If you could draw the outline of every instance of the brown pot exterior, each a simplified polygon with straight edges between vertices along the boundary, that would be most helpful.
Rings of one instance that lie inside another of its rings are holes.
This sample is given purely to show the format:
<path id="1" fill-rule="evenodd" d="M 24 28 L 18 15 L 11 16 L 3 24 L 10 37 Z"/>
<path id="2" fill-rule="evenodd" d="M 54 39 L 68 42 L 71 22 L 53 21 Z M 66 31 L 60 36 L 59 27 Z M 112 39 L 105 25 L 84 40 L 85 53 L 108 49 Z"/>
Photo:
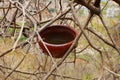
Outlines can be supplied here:
<path id="1" fill-rule="evenodd" d="M 66 52 L 69 48 L 71 46 L 72 42 L 66 44 L 65 45 L 59 46 L 50 45 L 45 43 L 46 46 L 50 52 L 52 56 L 52 57 L 56 58 L 60 58 L 63 57 Z M 43 53 L 44 53 L 48 55 L 49 55 L 49 54 L 41 41 L 39 41 L 39 44 L 43 51 Z"/>

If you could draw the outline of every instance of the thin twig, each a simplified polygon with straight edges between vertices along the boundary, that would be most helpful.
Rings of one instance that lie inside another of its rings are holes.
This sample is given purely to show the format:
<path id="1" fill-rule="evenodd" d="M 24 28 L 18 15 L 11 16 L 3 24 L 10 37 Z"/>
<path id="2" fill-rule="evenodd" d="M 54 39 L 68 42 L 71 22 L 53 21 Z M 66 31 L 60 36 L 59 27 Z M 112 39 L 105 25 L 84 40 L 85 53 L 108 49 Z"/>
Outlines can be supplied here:
<path id="1" fill-rule="evenodd" d="M 114 41 L 110 34 L 110 33 L 107 27 L 104 22 L 103 18 L 99 15 L 99 17 L 107 33 L 114 46 L 119 54 L 120 54 L 120 51 L 118 47 L 116 46 Z"/>
<path id="2" fill-rule="evenodd" d="M 120 74 L 118 74 L 113 71 L 112 71 L 106 67 L 103 68 L 112 74 L 118 77 L 120 77 Z"/>
<path id="3" fill-rule="evenodd" d="M 6 51 L 1 54 L 0 53 L 0 58 L 6 55 L 14 49 L 12 48 L 10 48 L 10 49 Z M 28 44 L 28 42 L 26 41 L 16 46 L 15 49 L 19 48 L 24 45 Z"/>
<path id="4" fill-rule="evenodd" d="M 11 3 L 10 3 L 6 13 L 0 22 L 1 23 L 6 17 L 10 9 L 11 5 Z"/>
<path id="5" fill-rule="evenodd" d="M 82 52 L 88 48 L 89 47 L 89 43 L 86 47 L 81 50 L 75 53 L 77 53 L 77 54 Z"/>
<path id="6" fill-rule="evenodd" d="M 101 63 L 102 70 L 101 70 L 103 73 L 103 58 L 102 51 L 96 48 L 91 42 L 89 38 L 84 31 L 84 28 L 82 28 L 79 20 L 74 8 L 72 3 L 69 5 L 71 6 L 71 10 L 73 14 L 73 16 L 77 22 L 80 29 L 87 41 L 91 47 L 100 53 L 101 59 L 102 65 Z M 99 80 L 100 80 L 103 75 L 102 72 L 99 78 Z"/>

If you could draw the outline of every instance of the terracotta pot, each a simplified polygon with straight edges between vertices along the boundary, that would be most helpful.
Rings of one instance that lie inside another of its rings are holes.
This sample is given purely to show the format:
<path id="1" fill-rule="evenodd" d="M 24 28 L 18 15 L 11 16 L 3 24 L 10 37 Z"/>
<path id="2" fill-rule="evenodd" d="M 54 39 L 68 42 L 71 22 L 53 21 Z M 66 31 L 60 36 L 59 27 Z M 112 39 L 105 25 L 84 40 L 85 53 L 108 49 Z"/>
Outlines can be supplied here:
<path id="1" fill-rule="evenodd" d="M 66 52 L 69 48 L 73 42 L 77 34 L 77 32 L 72 28 L 68 26 L 62 25 L 54 25 L 50 26 L 44 29 L 39 33 L 43 40 L 46 46 L 50 52 L 52 56 L 52 57 L 56 58 L 60 58 L 63 57 Z M 43 51 L 43 53 L 49 55 L 46 49 L 40 39 L 38 39 L 38 36 L 37 38 L 39 45 Z"/>

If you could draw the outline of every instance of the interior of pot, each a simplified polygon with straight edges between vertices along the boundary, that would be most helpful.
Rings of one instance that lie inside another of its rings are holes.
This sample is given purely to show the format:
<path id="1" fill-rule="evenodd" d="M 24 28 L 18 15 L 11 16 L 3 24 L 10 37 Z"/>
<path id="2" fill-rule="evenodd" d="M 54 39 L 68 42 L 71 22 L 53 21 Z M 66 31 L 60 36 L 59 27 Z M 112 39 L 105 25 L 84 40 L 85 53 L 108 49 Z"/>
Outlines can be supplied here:
<path id="1" fill-rule="evenodd" d="M 76 35 L 76 33 L 72 28 L 62 25 L 63 26 L 59 25 L 53 25 L 55 26 L 50 26 L 44 29 L 40 32 L 40 34 L 44 42 L 51 44 L 56 44 L 54 45 L 60 44 L 64 44 L 74 40 L 74 39 Z"/>

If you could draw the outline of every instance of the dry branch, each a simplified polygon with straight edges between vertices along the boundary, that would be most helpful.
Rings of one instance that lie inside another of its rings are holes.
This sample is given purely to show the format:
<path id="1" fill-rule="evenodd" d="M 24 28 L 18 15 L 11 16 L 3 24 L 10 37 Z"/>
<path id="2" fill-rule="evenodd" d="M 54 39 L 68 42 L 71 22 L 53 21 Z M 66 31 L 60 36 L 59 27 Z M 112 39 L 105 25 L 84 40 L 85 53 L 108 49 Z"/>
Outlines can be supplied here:
<path id="1" fill-rule="evenodd" d="M 99 6 L 99 2 L 101 2 L 99 0 L 96 0 L 97 3 L 96 4 L 88 3 L 86 0 L 74 0 L 74 2 L 76 2 L 76 3 L 80 4 L 86 7 L 90 10 L 90 12 L 94 13 L 93 13 L 98 15 L 100 14 L 100 8 L 99 8 L 100 6 Z M 97 1 L 98 1 L 98 2 Z"/>
<path id="2" fill-rule="evenodd" d="M 120 5 L 120 0 L 112 0 L 114 1 L 118 4 Z"/>

